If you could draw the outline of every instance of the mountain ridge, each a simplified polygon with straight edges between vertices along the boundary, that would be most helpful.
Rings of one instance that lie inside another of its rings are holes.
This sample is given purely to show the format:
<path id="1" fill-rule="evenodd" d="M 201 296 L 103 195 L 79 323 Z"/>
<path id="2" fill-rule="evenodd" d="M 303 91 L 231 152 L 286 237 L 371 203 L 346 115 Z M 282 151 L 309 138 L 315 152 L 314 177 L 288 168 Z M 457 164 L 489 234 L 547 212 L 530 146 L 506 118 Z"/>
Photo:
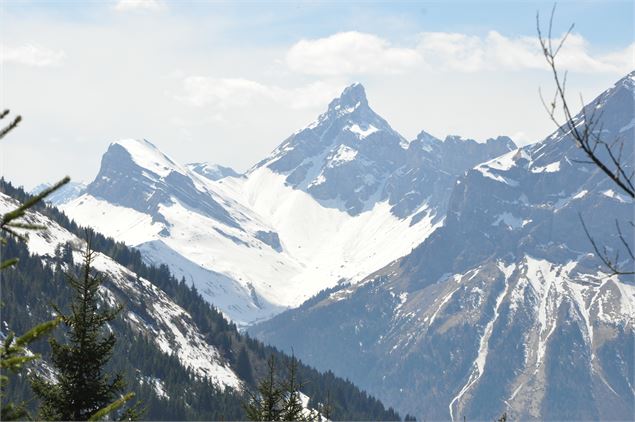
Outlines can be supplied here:
<path id="1" fill-rule="evenodd" d="M 543 140 L 476 165 L 455 182 L 444 223 L 409 254 L 396 260 L 356 284 L 336 287 L 298 307 L 248 329 L 252 335 L 287 350 L 292 347 L 297 355 L 319 367 L 328 367 L 358 382 L 396 408 L 424 419 L 492 419 L 506 411 L 509 418 L 569 420 L 596 419 L 628 419 L 635 410 L 633 391 L 635 324 L 635 283 L 626 276 L 610 276 L 600 266 L 577 215 L 581 212 L 590 232 L 601 245 L 620 245 L 620 240 L 607 223 L 607 216 L 625 221 L 632 219 L 632 201 L 618 194 L 605 174 L 587 162 L 564 127 Z M 602 128 L 607 140 L 621 134 L 631 147 L 635 136 L 635 93 L 634 74 L 627 75 L 586 106 L 586 110 L 604 109 Z M 633 168 L 632 148 L 626 148 L 622 157 L 627 172 Z M 633 261 L 624 261 L 625 268 L 633 268 Z"/>
<path id="2" fill-rule="evenodd" d="M 96 252 L 94 270 L 105 277 L 99 292 L 100 306 L 124 305 L 122 312 L 108 327 L 116 333 L 117 341 L 110 363 L 115 370 L 124 372 L 129 391 L 135 392 L 146 411 L 142 416 L 154 420 L 208 419 L 213 420 L 245 418 L 245 389 L 255 390 L 255 382 L 267 372 L 266 359 L 273 354 L 277 362 L 276 377 L 284 378 L 290 357 L 243 334 L 217 310 L 203 299 L 197 291 L 174 278 L 166 266 L 152 266 L 144 263 L 139 252 L 93 231 L 92 245 Z M 65 275 L 70 271 L 80 271 L 81 253 L 86 244 L 80 239 L 86 232 L 54 207 L 40 202 L 25 214 L 24 221 L 45 226 L 45 230 L 32 232 L 28 244 L 9 238 L 3 251 L 7 256 L 20 258 L 16 266 L 3 272 L 3 298 L 10 302 L 3 307 L 2 336 L 11 330 L 22 333 L 51 316 L 51 301 L 64 310 L 69 304 L 72 293 Z M 374 419 L 399 420 L 399 415 L 350 383 L 329 373 L 320 373 L 298 361 L 298 376 L 307 383 L 301 388 L 305 407 L 316 409 L 332 392 L 333 415 L 339 419 L 362 420 Z M 0 208 L 5 211 L 30 198 L 24 191 L 0 178 Z M 17 402 L 26 400 L 30 407 L 35 404 L 28 385 L 29 377 L 13 377 L 6 396 Z M 50 348 L 46 342 L 35 342 L 32 351 L 43 356 L 32 370 L 54 373 L 48 363 Z M 52 334 L 62 342 L 62 334 L 56 331 Z"/>
<path id="3" fill-rule="evenodd" d="M 314 123 L 290 136 L 267 158 L 244 175 L 209 176 L 204 169 L 215 170 L 206 164 L 181 165 L 146 140 L 122 140 L 113 142 L 103 156 L 99 173 L 83 195 L 61 206 L 71 217 L 84 224 L 88 224 L 141 250 L 148 262 L 166 262 L 179 278 L 183 277 L 233 320 L 243 325 L 269 318 L 287 308 L 296 306 L 319 291 L 345 280 L 355 282 L 394 259 L 409 252 L 440 225 L 455 178 L 472 165 L 515 147 L 511 140 L 481 144 L 472 141 L 440 143 L 428 152 L 415 141 L 407 142 L 370 108 L 362 84 L 349 86 Z M 433 155 L 444 152 L 449 157 L 462 149 L 471 154 L 459 154 L 451 166 Z"/>

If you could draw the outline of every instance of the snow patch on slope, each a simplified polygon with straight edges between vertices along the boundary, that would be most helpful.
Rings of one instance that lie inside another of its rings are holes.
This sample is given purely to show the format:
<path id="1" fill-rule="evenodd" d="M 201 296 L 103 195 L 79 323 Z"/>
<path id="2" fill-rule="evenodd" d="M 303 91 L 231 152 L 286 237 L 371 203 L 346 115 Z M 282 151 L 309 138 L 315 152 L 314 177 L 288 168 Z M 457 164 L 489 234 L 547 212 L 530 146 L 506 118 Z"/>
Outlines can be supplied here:
<path id="1" fill-rule="evenodd" d="M 149 237 L 155 237 L 166 227 L 162 224 L 154 221 L 150 215 L 135 210 L 131 208 L 116 205 L 88 194 L 85 194 L 60 207 L 64 212 L 80 224 L 88 224 L 97 231 L 108 235 L 132 245 L 139 244 Z"/>
<path id="2" fill-rule="evenodd" d="M 409 252 L 438 227 L 443 221 L 433 221 L 434 215 L 422 206 L 423 218 L 411 226 L 411 218 L 401 219 L 394 216 L 387 202 L 378 203 L 370 210 L 354 216 L 335 208 L 325 208 L 306 192 L 286 185 L 285 177 L 261 166 L 246 177 L 229 177 L 216 181 L 199 178 L 200 187 L 219 199 L 240 227 L 229 227 L 222 222 L 206 216 L 173 199 L 171 203 L 158 205 L 159 221 L 148 215 L 85 195 L 65 205 L 62 209 L 80 223 L 89 224 L 97 229 L 143 251 L 145 259 L 156 264 L 168 263 L 176 275 L 195 285 L 207 299 L 238 324 L 243 325 L 269 318 L 287 308 L 297 306 L 321 290 L 335 285 L 342 279 L 355 282 Z M 275 233 L 281 247 L 276 250 L 258 239 L 258 232 Z M 351 158 L 353 149 L 340 148 L 336 156 L 340 160 Z"/>
<path id="3" fill-rule="evenodd" d="M 558 172 L 560 169 L 560 161 L 556 161 L 556 162 L 551 163 L 544 166 L 537 167 L 533 167 L 531 170 L 532 173 L 551 173 Z"/>
<path id="4" fill-rule="evenodd" d="M 510 283 L 509 279 L 517 265 L 513 264 L 506 266 L 499 262 L 499 270 L 503 273 L 504 281 L 504 288 L 496 299 L 493 318 L 487 324 L 480 339 L 478 353 L 473 365 L 473 369 L 469 377 L 467 382 L 459 392 L 449 404 L 450 419 L 454 422 L 454 404 L 457 403 L 457 411 L 460 404 L 461 398 L 477 383 L 484 373 L 486 366 L 489 347 L 489 342 L 493 329 L 493 327 L 498 318 L 503 300 L 507 295 L 510 287 Z"/>
<path id="5" fill-rule="evenodd" d="M 358 124 L 354 124 L 346 128 L 348 129 L 348 130 L 357 135 L 357 137 L 361 140 L 365 139 L 366 138 L 379 130 L 374 126 L 371 123 L 366 129 L 362 129 Z"/>
<path id="6" fill-rule="evenodd" d="M 302 271 L 292 279 L 293 286 L 289 286 L 289 291 L 279 291 L 279 295 L 293 301 L 287 303 L 292 306 L 299 303 L 321 289 L 333 286 L 340 278 L 357 281 L 397 258 L 406 254 L 430 234 L 440 223 L 432 223 L 433 215 L 428 215 L 416 224 L 410 227 L 410 219 L 401 220 L 392 214 L 388 203 L 378 203 L 373 209 L 354 216 L 334 208 L 327 208 L 321 205 L 306 192 L 286 186 L 283 175 L 276 174 L 267 168 L 259 168 L 253 172 L 247 180 L 231 179 L 231 184 L 226 181 L 222 186 L 225 195 L 245 204 L 263 217 L 279 235 L 287 253 L 302 265 Z M 295 299 L 291 296 L 296 289 L 311 293 Z"/>
<path id="7" fill-rule="evenodd" d="M 503 213 L 498 215 L 496 219 L 492 224 L 492 226 L 497 226 L 502 223 L 508 227 L 512 229 L 518 229 L 523 227 L 527 224 L 532 220 L 519 218 L 508 212 Z"/>
<path id="8" fill-rule="evenodd" d="M 358 151 L 352 148 L 345 145 L 340 145 L 333 156 L 329 161 L 327 165 L 329 167 L 335 167 L 343 163 L 352 161 L 356 158 Z"/>

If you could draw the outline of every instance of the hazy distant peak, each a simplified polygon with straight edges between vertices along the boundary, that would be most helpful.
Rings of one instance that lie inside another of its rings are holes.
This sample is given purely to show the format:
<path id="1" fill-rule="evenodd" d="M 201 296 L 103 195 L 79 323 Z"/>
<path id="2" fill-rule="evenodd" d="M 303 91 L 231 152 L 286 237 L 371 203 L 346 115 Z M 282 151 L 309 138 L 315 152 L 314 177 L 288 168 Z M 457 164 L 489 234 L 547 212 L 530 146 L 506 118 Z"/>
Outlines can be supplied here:
<path id="1" fill-rule="evenodd" d="M 198 163 L 190 163 L 185 165 L 189 170 L 198 174 L 206 178 L 214 181 L 222 179 L 226 177 L 239 177 L 240 173 L 236 172 L 234 169 L 216 164 L 213 164 L 205 162 Z"/>

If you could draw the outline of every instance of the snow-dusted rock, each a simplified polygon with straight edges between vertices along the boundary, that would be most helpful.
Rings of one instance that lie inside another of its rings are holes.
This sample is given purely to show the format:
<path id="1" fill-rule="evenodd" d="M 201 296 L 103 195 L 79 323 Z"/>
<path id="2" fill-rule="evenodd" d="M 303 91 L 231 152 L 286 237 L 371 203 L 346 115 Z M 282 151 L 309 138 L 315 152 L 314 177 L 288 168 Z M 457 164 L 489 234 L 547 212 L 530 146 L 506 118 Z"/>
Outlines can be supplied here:
<path id="1" fill-rule="evenodd" d="M 635 413 L 635 353 L 635 282 L 628 276 L 609 276 L 601 265 L 581 225 L 579 212 L 596 241 L 613 253 L 621 246 L 614 220 L 621 221 L 625 239 L 633 239 L 633 201 L 621 194 L 607 177 L 593 165 L 579 162 L 585 158 L 565 130 L 559 130 L 544 140 L 476 165 L 455 183 L 443 225 L 410 253 L 356 284 L 331 289 L 290 311 L 249 329 L 252 334 L 286 350 L 292 350 L 304 361 L 347 377 L 401 411 L 424 419 L 491 420 L 506 412 L 512 420 L 627 420 Z M 607 141 L 619 135 L 626 143 L 621 159 L 629 175 L 633 168 L 633 156 L 635 100 L 634 71 L 587 106 L 587 110 L 603 108 L 602 135 Z M 437 142 L 424 134 L 420 137 L 421 149 L 433 149 Z M 620 255 L 623 268 L 631 271 L 635 265 L 624 250 Z"/>

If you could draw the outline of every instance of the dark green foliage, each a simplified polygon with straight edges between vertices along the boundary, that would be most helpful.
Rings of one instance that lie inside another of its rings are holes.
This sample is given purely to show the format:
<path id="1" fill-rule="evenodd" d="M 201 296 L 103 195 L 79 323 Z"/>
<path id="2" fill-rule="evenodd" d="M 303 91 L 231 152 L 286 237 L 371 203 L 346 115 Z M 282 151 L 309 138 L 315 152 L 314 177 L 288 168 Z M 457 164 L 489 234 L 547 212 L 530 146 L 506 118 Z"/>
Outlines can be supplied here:
<path id="1" fill-rule="evenodd" d="M 143 418 L 151 420 L 200 420 L 243 419 L 242 397 L 230 390 L 221 392 L 209 381 L 196 378 L 186 369 L 182 367 L 176 357 L 164 354 L 148 339 L 133 331 L 120 317 L 109 323 L 118 338 L 112 356 L 105 369 L 110 372 L 120 372 L 129 383 L 128 390 L 135 393 L 137 401 L 142 403 Z M 72 290 L 66 279 L 66 263 L 54 258 L 46 266 L 39 257 L 30 256 L 25 246 L 11 239 L 6 246 L 8 252 L 20 258 L 17 266 L 4 272 L 2 277 L 3 297 L 7 303 L 3 313 L 3 320 L 18 331 L 23 331 L 22 327 L 28 327 L 35 321 L 50 317 L 51 303 L 57 303 L 62 310 L 71 306 Z M 14 401 L 26 401 L 31 412 L 35 411 L 36 402 L 27 377 L 17 377 L 8 388 L 8 398 Z M 44 361 L 51 361 L 51 351 L 47 343 L 40 340 L 32 344 L 31 350 L 42 355 Z M 146 381 L 151 378 L 163 380 L 169 400 L 157 396 L 155 389 Z M 53 334 L 58 341 L 65 341 L 61 330 Z M 48 373 L 46 369 L 38 365 L 34 369 L 38 372 Z M 115 288 L 107 279 L 104 285 L 111 289 Z M 77 267 L 74 271 L 82 271 Z"/>
<path id="2" fill-rule="evenodd" d="M 248 419 L 254 421 L 277 421 L 282 420 L 284 392 L 280 387 L 276 377 L 275 358 L 272 354 L 267 362 L 268 371 L 266 376 L 261 379 L 258 384 L 258 388 L 256 393 L 251 393 L 248 401 L 245 406 Z"/>
<path id="3" fill-rule="evenodd" d="M 323 403 L 318 403 L 317 409 L 321 417 L 327 420 L 332 420 L 332 412 L 333 408 L 332 403 L 330 392 L 328 389 L 325 400 Z"/>
<path id="4" fill-rule="evenodd" d="M 239 377 L 250 385 L 254 383 L 253 373 L 247 350 L 244 346 L 242 346 L 238 355 L 236 366 L 236 372 Z"/>
<path id="5" fill-rule="evenodd" d="M 39 358 L 39 355 L 27 355 L 25 347 L 47 334 L 59 324 L 60 320 L 59 317 L 45 323 L 39 324 L 20 337 L 16 338 L 13 333 L 9 333 L 4 340 L 0 353 L 0 367 L 4 373 L 0 377 L 0 381 L 2 384 L 2 397 L 4 398 L 9 379 L 5 372 L 10 370 L 15 375 L 21 370 L 25 364 Z M 3 401 L 1 411 L 2 420 L 13 420 L 22 419 L 28 416 L 28 413 L 24 403 L 17 404 L 10 401 L 5 402 Z"/>
<path id="6" fill-rule="evenodd" d="M 299 390 L 302 388 L 302 384 L 298 378 L 297 371 L 298 365 L 294 355 L 292 355 L 288 370 L 288 375 L 286 380 L 281 385 L 284 396 L 283 401 L 283 406 L 281 416 L 281 420 L 286 421 L 302 421 L 313 420 L 313 417 L 307 417 L 303 412 L 303 408 Z"/>
<path id="7" fill-rule="evenodd" d="M 123 373 L 129 384 L 129 390 L 134 392 L 146 411 L 143 417 L 152 420 L 239 420 L 247 418 L 242 404 L 245 399 L 241 394 L 228 389 L 221 391 L 210 382 L 195 376 L 174 357 L 162 353 L 151 340 L 134 331 L 120 317 L 110 324 L 118 340 L 106 369 Z M 109 238 L 91 232 L 93 247 L 157 286 L 188 312 L 206 340 L 217 348 L 251 389 L 257 388 L 253 380 L 263 378 L 268 372 L 267 357 L 275 355 L 277 379 L 286 379 L 291 358 L 276 349 L 238 332 L 237 327 L 203 299 L 197 291 L 183 280 L 174 279 L 166 265 L 155 267 L 144 263 L 139 252 Z M 71 294 L 63 269 L 71 264 L 68 254 L 62 253 L 63 248 L 44 265 L 40 258 L 30 256 L 25 246 L 11 241 L 7 248 L 12 255 L 21 258 L 18 266 L 4 273 L 2 282 L 3 298 L 7 303 L 3 318 L 11 328 L 20 332 L 34 321 L 50 319 L 50 303 L 55 303 L 62 309 L 69 306 Z M 321 411 L 322 415 L 332 420 L 401 420 L 393 409 L 385 409 L 382 403 L 356 387 L 349 381 L 338 378 L 331 372 L 321 373 L 297 361 L 297 378 L 305 382 L 301 391 L 310 397 L 309 408 L 320 409 L 328 404 L 329 412 Z M 54 207 L 39 203 L 34 208 L 81 238 L 85 231 Z M 10 390 L 10 396 L 16 400 L 29 400 L 32 396 L 25 379 L 18 379 Z M 0 179 L 0 191 L 20 200 L 29 198 L 25 192 Z M 162 380 L 168 397 L 159 397 L 148 381 L 151 377 Z M 49 360 L 50 352 L 41 342 L 33 344 L 33 350 L 41 353 L 45 360 Z M 124 302 L 125 309 L 143 315 L 143 305 Z M 117 287 L 106 279 L 105 286 L 114 292 Z M 252 381 L 243 377 L 251 369 Z"/>
<path id="8" fill-rule="evenodd" d="M 48 381 L 42 376 L 34 376 L 32 383 L 33 390 L 42 402 L 39 412 L 39 418 L 49 420 L 88 420 L 92 418 L 100 418 L 122 406 L 123 402 L 118 398 L 123 392 L 125 384 L 121 374 L 109 374 L 104 368 L 111 356 L 116 340 L 114 333 L 105 333 L 107 324 L 114 320 L 121 308 L 111 309 L 99 305 L 98 292 L 104 278 L 93 275 L 92 266 L 95 255 L 88 242 L 83 257 L 82 275 L 78 277 L 68 274 L 68 281 L 73 292 L 73 296 L 69 312 L 64 314 L 59 308 L 55 308 L 67 329 L 65 335 L 67 340 L 64 344 L 54 338 L 50 339 L 51 353 L 50 361 L 56 372 L 56 382 Z M 125 395 L 126 400 L 130 399 L 131 395 Z"/>
<path id="9" fill-rule="evenodd" d="M 72 256 L 73 248 L 70 241 L 63 244 L 60 244 L 56 246 L 55 253 L 56 258 L 61 259 L 61 261 L 73 265 L 74 263 L 73 254 Z"/>
<path id="10" fill-rule="evenodd" d="M 60 319 L 56 318 L 48 322 L 40 323 L 27 331 L 24 335 L 16 338 L 13 332 L 8 332 L 0 348 L 0 368 L 2 372 L 0 376 L 0 420 L 14 420 L 27 417 L 28 413 L 24 403 L 15 403 L 10 400 L 6 400 L 6 391 L 9 386 L 9 380 L 8 372 L 15 376 L 19 374 L 25 364 L 39 358 L 39 356 L 27 353 L 26 347 L 38 339 L 46 335 L 59 324 Z M 23 218 L 28 210 L 32 208 L 40 201 L 48 195 L 70 181 L 68 176 L 52 187 L 33 197 L 28 198 L 11 211 L 2 215 L 0 222 L 0 244 L 1 252 L 0 270 L 5 270 L 17 264 L 18 258 L 6 254 L 3 248 L 11 237 L 27 242 L 26 232 L 43 229 L 42 227 L 28 223 Z M 17 116 L 6 126 L 0 129 L 0 140 L 12 130 L 15 129 L 21 120 L 21 116 Z M 0 115 L 0 121 L 8 116 L 10 110 L 4 110 Z"/>
<path id="11" fill-rule="evenodd" d="M 289 364 L 287 378 L 279 383 L 276 377 L 275 358 L 272 354 L 267 363 L 268 371 L 266 376 L 262 378 L 258 384 L 258 388 L 256 393 L 250 393 L 249 400 L 245 403 L 248 419 L 256 421 L 314 421 L 319 419 L 318 415 L 314 409 L 310 412 L 304 410 L 299 390 L 303 387 L 297 375 L 298 363 L 293 355 Z"/>

